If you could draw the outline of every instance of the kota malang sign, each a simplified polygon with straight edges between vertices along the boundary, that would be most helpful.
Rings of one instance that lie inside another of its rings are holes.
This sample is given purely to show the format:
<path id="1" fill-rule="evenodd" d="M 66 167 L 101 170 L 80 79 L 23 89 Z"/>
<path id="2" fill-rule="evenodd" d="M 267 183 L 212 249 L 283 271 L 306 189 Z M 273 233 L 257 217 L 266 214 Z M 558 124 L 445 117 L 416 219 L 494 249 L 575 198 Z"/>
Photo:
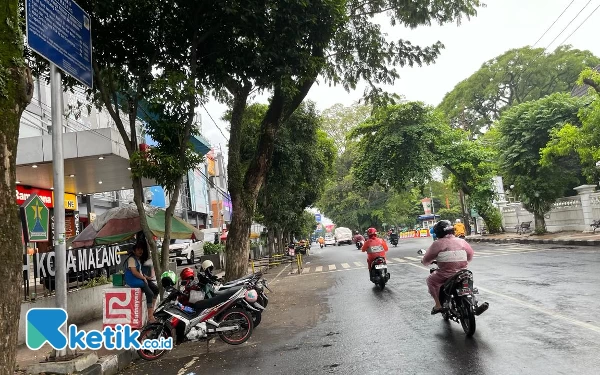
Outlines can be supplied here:
<path id="1" fill-rule="evenodd" d="M 40 197 L 36 194 L 32 194 L 28 198 L 20 207 L 24 238 L 25 242 L 46 242 L 49 238 L 49 210 Z"/>

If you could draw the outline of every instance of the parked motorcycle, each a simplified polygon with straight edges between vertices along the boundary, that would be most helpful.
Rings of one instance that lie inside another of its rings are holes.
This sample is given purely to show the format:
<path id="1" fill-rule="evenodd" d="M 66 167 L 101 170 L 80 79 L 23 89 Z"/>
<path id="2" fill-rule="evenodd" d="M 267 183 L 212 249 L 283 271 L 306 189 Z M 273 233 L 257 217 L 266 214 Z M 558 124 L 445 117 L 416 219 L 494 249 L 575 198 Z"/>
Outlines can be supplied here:
<path id="1" fill-rule="evenodd" d="M 385 285 L 390 278 L 390 274 L 387 271 L 387 265 L 386 261 L 384 257 L 376 257 L 371 263 L 370 276 L 370 280 L 382 290 L 385 288 Z"/>
<path id="2" fill-rule="evenodd" d="M 441 286 L 439 294 L 439 300 L 443 307 L 442 316 L 445 321 L 452 320 L 460 324 L 468 338 L 475 333 L 476 327 L 476 323 L 475 316 L 479 315 L 488 309 L 490 303 L 486 302 L 479 306 L 476 295 L 480 293 L 473 285 L 473 273 L 469 270 L 465 269 L 458 272 L 450 278 Z M 417 253 L 421 255 L 425 254 L 425 249 L 420 249 Z M 436 271 L 438 268 L 430 268 L 430 274 Z M 432 263 L 437 265 L 437 260 Z"/>
<path id="3" fill-rule="evenodd" d="M 268 303 L 268 298 L 264 292 L 264 288 L 268 289 L 266 280 L 262 278 L 261 272 L 222 284 L 223 280 L 213 276 L 210 272 L 204 273 L 197 271 L 197 279 L 190 283 L 184 285 L 183 295 L 178 300 L 187 306 L 193 306 L 188 302 L 191 295 L 198 292 L 201 299 L 211 299 L 231 289 L 245 286 L 250 289 L 254 289 L 257 295 L 257 299 L 253 304 L 241 299 L 236 306 L 245 310 L 253 316 L 254 328 L 258 326 L 262 319 L 262 311 L 264 311 Z M 198 269 L 198 265 L 194 268 Z"/>
<path id="4" fill-rule="evenodd" d="M 247 341 L 251 336 L 254 327 L 250 314 L 246 311 L 235 306 L 241 298 L 251 303 L 257 299 L 254 289 L 243 287 L 230 290 L 213 298 L 197 302 L 188 307 L 183 307 L 176 299 L 184 293 L 170 286 L 167 297 L 160 302 L 153 314 L 157 322 L 150 323 L 143 327 L 139 337 L 140 343 L 147 339 L 171 338 L 178 343 L 188 341 L 198 341 L 204 339 L 209 339 L 217 335 L 225 342 L 231 345 L 238 345 Z M 167 349 L 158 350 L 150 349 L 138 349 L 138 354 L 142 359 L 150 361 L 158 359 L 166 353 Z M 175 327 L 180 327 L 179 332 L 174 332 Z"/>
<path id="5" fill-rule="evenodd" d="M 200 282 L 202 284 L 203 282 L 207 284 L 206 298 L 211 298 L 230 289 L 239 287 L 245 285 L 254 289 L 257 294 L 257 300 L 253 303 L 248 305 L 246 301 L 241 302 L 239 307 L 243 308 L 249 311 L 252 315 L 255 329 L 259 325 L 262 319 L 262 313 L 267 307 L 269 300 L 264 290 L 265 288 L 271 292 L 273 291 L 268 288 L 266 279 L 262 278 L 262 273 L 260 272 L 240 279 L 231 281 L 223 284 L 221 279 L 207 279 Z"/>

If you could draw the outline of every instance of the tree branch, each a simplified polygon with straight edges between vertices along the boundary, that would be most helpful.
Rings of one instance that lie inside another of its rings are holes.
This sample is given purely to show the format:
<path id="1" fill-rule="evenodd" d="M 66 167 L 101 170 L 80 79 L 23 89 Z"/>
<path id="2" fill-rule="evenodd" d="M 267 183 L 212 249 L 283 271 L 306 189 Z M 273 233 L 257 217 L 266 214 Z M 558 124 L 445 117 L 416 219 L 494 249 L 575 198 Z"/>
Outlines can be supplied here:
<path id="1" fill-rule="evenodd" d="M 584 78 L 583 81 L 585 84 L 591 87 L 599 94 L 600 94 L 600 85 L 598 84 L 593 80 L 589 78 Z"/>
<path id="2" fill-rule="evenodd" d="M 105 106 L 109 113 L 113 119 L 122 138 L 126 148 L 130 157 L 132 156 L 133 152 L 130 141 L 121 118 L 112 106 L 109 94 L 106 89 L 100 75 L 100 70 L 96 60 L 94 58 L 93 63 L 94 74 L 97 76 L 96 82 L 96 86 L 100 93 Z"/>

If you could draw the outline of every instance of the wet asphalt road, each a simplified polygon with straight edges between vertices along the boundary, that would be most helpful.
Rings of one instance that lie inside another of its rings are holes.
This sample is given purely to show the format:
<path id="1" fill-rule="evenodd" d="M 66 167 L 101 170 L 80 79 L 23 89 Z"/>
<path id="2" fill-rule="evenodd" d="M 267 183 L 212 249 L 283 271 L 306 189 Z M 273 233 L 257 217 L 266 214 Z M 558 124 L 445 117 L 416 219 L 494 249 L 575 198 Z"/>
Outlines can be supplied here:
<path id="1" fill-rule="evenodd" d="M 597 268 L 600 263 L 600 249 L 589 247 L 551 246 L 508 244 L 473 244 L 476 256 L 470 267 L 475 277 L 475 284 L 480 290 L 479 300 L 491 303 L 489 310 L 477 318 L 477 330 L 473 338 L 466 338 L 459 323 L 443 321 L 440 315 L 430 316 L 433 303 L 424 284 L 429 270 L 421 266 L 416 251 L 431 244 L 431 238 L 403 240 L 388 252 L 390 280 L 384 291 L 380 291 L 369 281 L 366 266 L 366 255 L 352 246 L 317 248 L 314 244 L 302 275 L 280 275 L 282 279 L 295 278 L 297 283 L 323 280 L 325 286 L 317 291 L 327 306 L 327 312 L 317 323 L 290 335 L 280 330 L 269 331 L 269 314 L 279 314 L 268 309 L 249 343 L 236 347 L 227 346 L 217 354 L 205 355 L 203 351 L 174 352 L 154 363 L 141 363 L 123 373 L 146 374 L 154 373 L 186 375 L 201 374 L 311 374 L 329 373 L 350 374 L 599 374 L 596 361 L 600 348 L 600 274 Z"/>

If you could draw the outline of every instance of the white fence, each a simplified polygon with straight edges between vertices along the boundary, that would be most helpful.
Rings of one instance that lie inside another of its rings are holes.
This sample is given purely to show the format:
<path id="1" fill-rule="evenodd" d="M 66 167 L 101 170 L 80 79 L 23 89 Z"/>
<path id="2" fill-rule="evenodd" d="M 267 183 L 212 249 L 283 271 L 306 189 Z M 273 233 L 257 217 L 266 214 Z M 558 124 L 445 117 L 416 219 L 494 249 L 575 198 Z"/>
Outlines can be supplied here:
<path id="1" fill-rule="evenodd" d="M 587 232 L 592 230 L 590 226 L 593 220 L 600 220 L 600 192 L 594 192 L 596 185 L 584 185 L 576 188 L 578 195 L 576 196 L 558 199 L 554 204 L 550 212 L 545 215 L 546 228 L 549 232 L 570 231 L 578 231 Z M 531 222 L 531 231 L 535 230 L 535 224 L 534 215 L 525 209 L 520 202 L 514 203 L 500 202 L 499 205 L 503 220 L 503 224 L 506 230 L 516 232 L 516 228 L 522 223 Z"/>

